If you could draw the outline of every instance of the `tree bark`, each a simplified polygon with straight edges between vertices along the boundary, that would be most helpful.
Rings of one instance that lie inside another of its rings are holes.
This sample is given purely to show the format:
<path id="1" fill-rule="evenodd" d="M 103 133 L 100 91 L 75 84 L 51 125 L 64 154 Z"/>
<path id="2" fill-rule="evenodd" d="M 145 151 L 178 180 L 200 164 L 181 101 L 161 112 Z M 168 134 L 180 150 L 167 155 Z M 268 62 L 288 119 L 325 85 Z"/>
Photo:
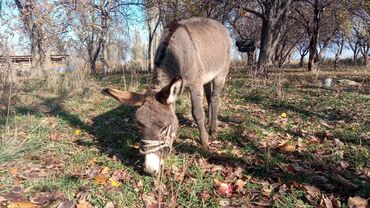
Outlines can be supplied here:
<path id="1" fill-rule="evenodd" d="M 319 36 L 319 26 L 321 13 L 321 9 L 319 7 L 319 1 L 317 0 L 315 0 L 315 2 L 313 6 L 314 12 L 314 17 L 312 33 L 310 38 L 309 47 L 309 54 L 308 67 L 308 71 L 312 71 L 315 67 L 317 62 L 317 47 Z"/>
<path id="2" fill-rule="evenodd" d="M 153 49 L 153 40 L 156 34 L 156 32 L 158 28 L 161 21 L 161 16 L 159 12 L 158 11 L 157 17 L 151 17 L 154 12 L 154 10 L 148 9 L 148 16 L 147 23 L 149 32 L 148 37 L 148 43 L 147 54 L 148 68 L 148 72 L 151 72 L 152 70 L 152 62 L 153 55 L 152 57 Z M 153 28 L 152 26 L 152 20 L 155 19 L 155 24 Z"/>
<path id="3" fill-rule="evenodd" d="M 271 64 L 271 56 L 274 50 L 272 47 L 272 29 L 269 20 L 263 20 L 263 22 L 261 32 L 261 46 L 258 61 L 258 65 L 260 66 L 265 64 L 267 65 Z"/>
<path id="4" fill-rule="evenodd" d="M 278 44 L 281 38 L 282 33 L 286 26 L 287 14 L 291 6 L 292 0 L 283 0 L 278 3 L 271 1 L 258 1 L 262 9 L 262 13 L 255 10 L 243 7 L 244 11 L 248 12 L 262 19 L 261 35 L 260 40 L 260 50 L 257 64 L 259 67 L 272 64 L 272 58 L 274 57 L 277 44 Z"/>
<path id="5" fill-rule="evenodd" d="M 364 66 L 368 66 L 368 55 L 370 47 L 368 44 L 367 45 L 362 47 L 361 52 L 361 53 L 363 57 L 363 64 Z"/>
<path id="6" fill-rule="evenodd" d="M 255 64 L 255 50 L 253 51 L 248 51 L 247 54 L 247 65 L 251 66 Z"/>
<path id="7" fill-rule="evenodd" d="M 342 38 L 339 40 L 340 41 L 336 43 L 338 47 L 337 52 L 335 54 L 334 66 L 334 70 L 336 70 L 338 66 L 338 61 L 340 57 L 341 53 L 342 55 L 344 44 L 344 37 L 340 37 Z"/>
<path id="8" fill-rule="evenodd" d="M 305 54 L 303 55 L 301 55 L 299 66 L 299 67 L 303 67 L 304 65 L 304 57 L 307 55 Z"/>
<path id="9" fill-rule="evenodd" d="M 33 0 L 23 3 L 19 0 L 14 0 L 20 14 L 27 33 L 30 40 L 31 66 L 32 68 L 31 75 L 42 75 L 41 70 L 42 71 L 44 66 L 46 55 L 45 57 L 45 52 L 43 46 L 43 40 L 44 38 L 42 29 L 41 24 L 33 20 L 36 18 L 34 9 L 36 2 Z"/>

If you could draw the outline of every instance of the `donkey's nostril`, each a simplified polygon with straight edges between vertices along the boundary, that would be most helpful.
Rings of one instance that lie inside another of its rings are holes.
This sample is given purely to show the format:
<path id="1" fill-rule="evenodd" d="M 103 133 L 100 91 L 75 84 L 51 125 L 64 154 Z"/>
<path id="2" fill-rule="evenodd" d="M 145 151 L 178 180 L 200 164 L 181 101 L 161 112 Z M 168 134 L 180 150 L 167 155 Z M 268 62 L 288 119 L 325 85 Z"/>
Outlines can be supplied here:
<path id="1" fill-rule="evenodd" d="M 152 175 L 156 175 L 160 170 L 162 162 L 159 157 L 158 155 L 151 153 L 146 155 L 145 154 L 144 171 L 146 173 Z"/>

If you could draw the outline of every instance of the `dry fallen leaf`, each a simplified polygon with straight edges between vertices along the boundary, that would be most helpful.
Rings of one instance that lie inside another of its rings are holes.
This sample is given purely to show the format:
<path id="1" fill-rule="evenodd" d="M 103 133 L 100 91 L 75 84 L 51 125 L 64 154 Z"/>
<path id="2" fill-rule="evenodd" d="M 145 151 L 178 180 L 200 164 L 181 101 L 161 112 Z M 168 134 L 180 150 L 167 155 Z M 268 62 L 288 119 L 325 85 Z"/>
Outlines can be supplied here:
<path id="1" fill-rule="evenodd" d="M 33 203 L 29 202 L 14 202 L 10 203 L 7 207 L 8 208 L 39 208 L 39 206 Z"/>
<path id="2" fill-rule="evenodd" d="M 289 171 L 294 173 L 307 172 L 307 170 L 300 166 L 300 165 L 296 163 L 294 164 L 288 164 L 287 168 L 288 170 Z"/>
<path id="3" fill-rule="evenodd" d="M 322 199 L 320 203 L 321 208 L 322 207 L 329 208 L 333 208 L 333 204 L 331 200 L 332 199 L 330 199 L 324 195 L 322 195 Z"/>
<path id="4" fill-rule="evenodd" d="M 136 144 L 132 144 L 131 147 L 135 149 L 140 149 L 140 144 L 138 143 L 134 143 Z"/>
<path id="5" fill-rule="evenodd" d="M 105 206 L 104 208 L 115 208 L 114 204 L 112 203 L 114 202 L 108 202 Z"/>
<path id="6" fill-rule="evenodd" d="M 143 184 L 142 180 L 140 180 L 137 182 L 137 186 L 139 189 L 143 188 Z"/>
<path id="7" fill-rule="evenodd" d="M 241 154 L 239 149 L 238 148 L 234 148 L 231 150 L 231 154 L 234 156 L 239 158 L 242 157 L 242 154 Z"/>
<path id="8" fill-rule="evenodd" d="M 151 193 L 147 193 L 149 194 L 143 194 L 142 197 L 143 202 L 144 200 L 145 206 L 147 208 L 157 208 L 158 206 L 158 202 L 155 196 L 155 194 Z"/>
<path id="9" fill-rule="evenodd" d="M 121 183 L 117 181 L 113 178 L 109 178 L 109 180 L 110 184 L 114 187 L 118 187 L 122 184 Z"/>
<path id="10" fill-rule="evenodd" d="M 76 129 L 74 132 L 75 135 L 80 135 L 81 134 L 81 130 L 80 129 Z"/>
<path id="11" fill-rule="evenodd" d="M 296 149 L 295 145 L 289 144 L 290 143 L 286 143 L 280 146 L 279 147 L 280 150 L 283 151 L 288 152 L 292 152 L 296 151 Z"/>
<path id="12" fill-rule="evenodd" d="M 83 199 L 79 201 L 77 205 L 76 203 L 76 208 L 88 208 L 92 207 L 89 202 L 88 202 L 84 199 Z"/>
<path id="13" fill-rule="evenodd" d="M 9 170 L 10 174 L 14 177 L 17 175 L 18 171 L 18 169 L 13 167 L 14 168 L 10 168 Z"/>
<path id="14" fill-rule="evenodd" d="M 348 204 L 349 208 L 366 208 L 368 204 L 367 200 L 366 200 L 363 198 L 357 196 L 355 197 L 349 197 L 348 202 Z"/>
<path id="15" fill-rule="evenodd" d="M 348 188 L 357 189 L 358 187 L 357 185 L 353 183 L 349 180 L 345 178 L 338 174 L 334 174 L 334 179 L 338 182 L 348 187 Z"/>
<path id="16" fill-rule="evenodd" d="M 106 176 L 102 175 L 97 175 L 99 176 L 96 176 L 93 180 L 94 183 L 100 185 L 105 185 L 107 183 L 108 179 Z"/>
<path id="17" fill-rule="evenodd" d="M 223 207 L 229 207 L 230 203 L 230 201 L 228 200 L 220 200 L 219 203 L 220 206 Z"/>
<path id="18" fill-rule="evenodd" d="M 110 170 L 109 167 L 105 167 L 101 169 L 100 173 L 104 175 L 107 175 L 108 174 Z"/>
<path id="19" fill-rule="evenodd" d="M 75 208 L 76 207 L 74 202 L 72 201 L 64 201 L 60 203 L 57 208 Z"/>
<path id="20" fill-rule="evenodd" d="M 201 199 L 204 201 L 206 201 L 211 198 L 211 196 L 207 190 L 203 190 L 200 194 Z"/>
<path id="21" fill-rule="evenodd" d="M 306 192 L 306 197 L 310 202 L 314 203 L 320 198 L 321 194 L 320 188 L 319 190 L 318 188 L 314 186 L 304 185 L 303 187 Z"/>
<path id="22" fill-rule="evenodd" d="M 283 118 L 287 118 L 287 115 L 284 111 L 280 116 Z"/>
<path id="23" fill-rule="evenodd" d="M 57 142 L 55 141 L 60 141 L 60 135 L 57 133 L 53 133 L 55 132 L 51 133 L 50 133 L 48 137 L 49 140 L 52 141 Z"/>
<path id="24" fill-rule="evenodd" d="M 246 182 L 240 179 L 238 179 L 234 187 L 235 192 L 239 194 L 245 194 L 244 187 L 245 183 Z"/>

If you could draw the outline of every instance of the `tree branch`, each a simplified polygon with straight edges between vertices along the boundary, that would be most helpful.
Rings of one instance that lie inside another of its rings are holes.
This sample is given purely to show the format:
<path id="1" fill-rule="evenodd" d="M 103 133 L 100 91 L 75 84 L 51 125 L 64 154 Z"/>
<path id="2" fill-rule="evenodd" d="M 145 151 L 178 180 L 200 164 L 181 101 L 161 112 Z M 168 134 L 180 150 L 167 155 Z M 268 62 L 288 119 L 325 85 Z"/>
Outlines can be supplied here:
<path id="1" fill-rule="evenodd" d="M 258 17 L 262 18 L 263 20 L 265 18 L 263 14 L 259 12 L 248 8 L 242 7 L 243 11 L 244 9 L 245 11 L 255 15 Z"/>

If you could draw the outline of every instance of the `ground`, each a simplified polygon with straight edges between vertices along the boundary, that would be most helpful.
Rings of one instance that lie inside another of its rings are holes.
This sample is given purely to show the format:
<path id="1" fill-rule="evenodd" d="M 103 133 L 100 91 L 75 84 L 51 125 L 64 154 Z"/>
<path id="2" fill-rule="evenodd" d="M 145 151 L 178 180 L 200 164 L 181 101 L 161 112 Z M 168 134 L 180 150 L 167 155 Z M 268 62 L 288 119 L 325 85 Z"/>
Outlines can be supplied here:
<path id="1" fill-rule="evenodd" d="M 256 78 L 243 69 L 232 69 L 223 94 L 217 138 L 213 138 L 209 150 L 201 150 L 198 138 L 199 134 L 191 115 L 188 95 L 186 91 L 177 102 L 177 109 L 180 125 L 173 151 L 166 160 L 162 178 L 154 178 L 146 175 L 141 171 L 143 159 L 138 150 L 139 135 L 132 123 L 134 108 L 121 105 L 114 100 L 100 94 L 101 89 L 108 86 L 123 89 L 128 86 L 143 90 L 148 80 L 148 75 L 142 73 L 124 83 L 125 76 L 111 75 L 107 78 L 97 77 L 91 80 L 80 90 L 63 88 L 61 83 L 57 91 L 46 87 L 48 81 L 20 78 L 10 103 L 10 113 L 7 121 L 7 104 L 0 105 L 0 206 L 19 207 L 116 207 L 169 207 L 350 207 L 356 204 L 366 204 L 370 196 L 370 107 L 370 74 L 368 70 L 345 70 L 334 72 L 311 73 L 300 70 L 272 71 L 267 79 Z M 334 77 L 335 85 L 328 88 L 321 84 L 325 77 Z"/>

